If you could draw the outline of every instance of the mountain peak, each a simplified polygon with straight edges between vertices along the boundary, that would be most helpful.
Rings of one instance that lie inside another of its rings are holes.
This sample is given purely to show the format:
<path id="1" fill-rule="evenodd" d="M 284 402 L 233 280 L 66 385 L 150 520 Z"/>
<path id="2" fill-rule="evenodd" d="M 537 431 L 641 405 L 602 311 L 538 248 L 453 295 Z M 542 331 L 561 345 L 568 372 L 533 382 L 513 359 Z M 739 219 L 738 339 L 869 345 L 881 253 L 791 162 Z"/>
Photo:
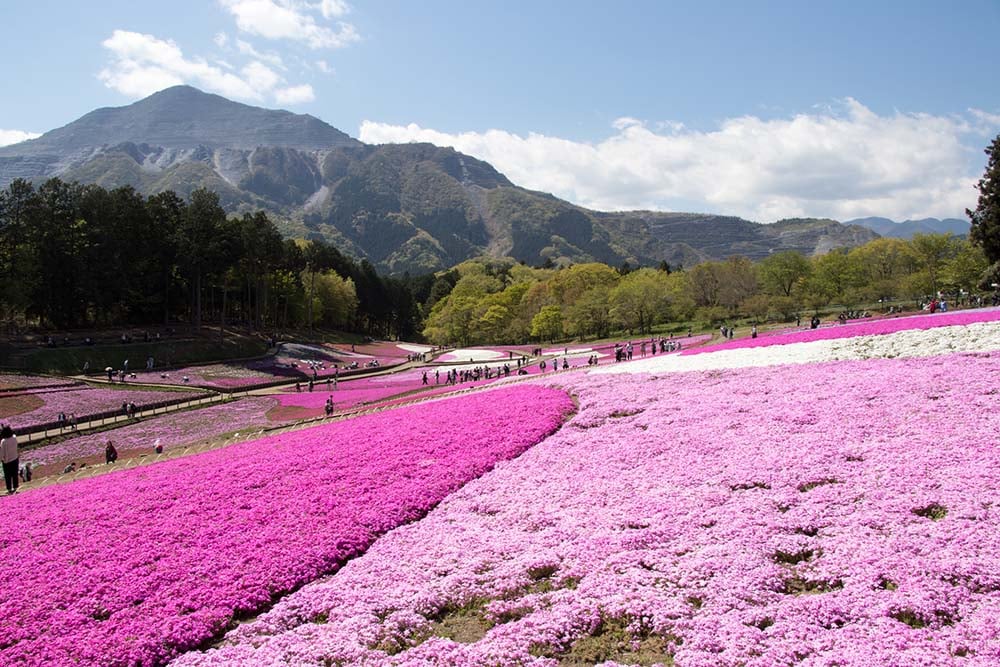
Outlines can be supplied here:
<path id="1" fill-rule="evenodd" d="M 143 143 L 170 149 L 193 149 L 201 146 L 212 148 L 252 149 L 258 146 L 319 150 L 361 144 L 339 130 L 312 116 L 281 110 L 271 110 L 240 103 L 185 85 L 179 85 L 164 89 L 127 106 L 99 108 L 63 127 L 49 132 L 34 140 L 16 145 L 16 153 L 22 155 L 64 154 L 126 143 Z M 0 148 L 0 155 L 10 152 Z"/>

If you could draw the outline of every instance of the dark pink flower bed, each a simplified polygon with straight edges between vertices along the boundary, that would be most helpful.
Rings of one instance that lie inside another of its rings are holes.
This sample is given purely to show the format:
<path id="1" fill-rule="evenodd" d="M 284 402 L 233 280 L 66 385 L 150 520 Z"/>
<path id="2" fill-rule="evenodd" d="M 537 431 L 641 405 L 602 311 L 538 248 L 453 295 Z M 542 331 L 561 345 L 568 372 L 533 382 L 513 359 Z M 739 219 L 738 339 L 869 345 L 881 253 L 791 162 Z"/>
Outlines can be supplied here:
<path id="1" fill-rule="evenodd" d="M 416 520 L 453 491 L 492 468 L 499 461 L 514 457 L 556 430 L 573 407 L 571 399 L 559 389 L 521 386 L 406 408 L 253 441 L 204 454 L 28 492 L 0 500 L 0 665 L 39 665 L 149 666 L 162 664 L 218 635 L 236 616 L 259 611 L 280 596 L 337 569 L 345 560 L 364 552 L 376 537 L 401 524 Z"/>

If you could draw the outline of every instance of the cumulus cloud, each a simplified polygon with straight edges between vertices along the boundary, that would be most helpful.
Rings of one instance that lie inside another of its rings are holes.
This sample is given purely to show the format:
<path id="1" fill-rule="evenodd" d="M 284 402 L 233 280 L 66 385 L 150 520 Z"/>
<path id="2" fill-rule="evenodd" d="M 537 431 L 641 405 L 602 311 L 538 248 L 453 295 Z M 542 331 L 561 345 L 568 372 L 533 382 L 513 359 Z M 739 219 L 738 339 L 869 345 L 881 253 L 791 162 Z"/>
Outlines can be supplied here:
<path id="1" fill-rule="evenodd" d="M 133 98 L 141 98 L 173 85 L 188 84 L 232 98 L 258 102 L 269 98 L 284 105 L 312 101 L 314 97 L 310 86 L 288 86 L 283 77 L 259 59 L 250 61 L 236 73 L 228 63 L 218 61 L 214 64 L 197 57 L 188 58 L 173 41 L 159 39 L 152 35 L 120 30 L 115 30 L 112 36 L 101 44 L 111 53 L 111 61 L 97 76 L 106 86 Z"/>
<path id="2" fill-rule="evenodd" d="M 273 40 L 285 39 L 302 42 L 314 49 L 342 48 L 360 40 L 360 35 L 352 24 L 341 21 L 333 28 L 317 23 L 314 13 L 318 13 L 326 19 L 342 16 L 348 9 L 346 4 L 337 0 L 325 0 L 315 5 L 292 0 L 220 0 L 221 5 L 235 17 L 237 26 L 243 32 Z"/>
<path id="3" fill-rule="evenodd" d="M 244 79 L 204 60 L 185 58 L 180 48 L 172 40 L 162 40 L 150 35 L 116 29 L 110 37 L 101 44 L 112 53 L 112 62 L 98 74 L 99 78 L 108 86 L 130 97 L 143 97 L 169 86 L 190 83 L 230 97 L 258 100 L 262 97 L 261 91 L 255 89 Z"/>
<path id="4" fill-rule="evenodd" d="M 307 84 L 299 85 L 275 90 L 275 99 L 280 104 L 293 105 L 315 101 L 315 94 L 311 85 Z"/>
<path id="5" fill-rule="evenodd" d="M 256 49 L 249 43 L 243 40 L 237 39 L 235 43 L 238 51 L 241 54 L 269 64 L 280 69 L 287 69 L 284 64 L 283 60 L 279 54 L 272 52 L 261 52 Z"/>
<path id="6" fill-rule="evenodd" d="M 652 209 L 659 210 L 697 210 L 737 215 L 761 221 L 800 216 L 830 217 L 841 220 L 872 215 L 902 218 L 958 216 L 977 200 L 973 186 L 983 171 L 982 135 L 1000 129 L 997 115 L 979 112 L 953 117 L 899 112 L 881 117 L 854 99 L 845 99 L 836 106 L 787 118 L 765 120 L 751 115 L 730 119 L 707 131 L 691 130 L 678 123 L 657 123 L 654 128 L 635 118 L 616 119 L 611 136 L 597 143 L 584 143 L 533 133 L 523 136 L 497 129 L 481 132 L 445 133 L 413 124 L 402 126 L 366 121 L 360 126 L 360 140 L 370 143 L 399 143 L 422 141 L 448 146 L 491 163 L 519 185 L 552 193 L 581 205 L 602 210 Z"/>
<path id="7" fill-rule="evenodd" d="M 39 133 L 35 133 L 18 130 L 10 130 L 0 129 L 0 146 L 4 146 L 21 142 L 36 138 L 41 135 Z"/>
<path id="8" fill-rule="evenodd" d="M 343 16 L 349 12 L 349 5 L 341 0 L 321 0 L 319 7 L 322 14 L 326 19 Z"/>

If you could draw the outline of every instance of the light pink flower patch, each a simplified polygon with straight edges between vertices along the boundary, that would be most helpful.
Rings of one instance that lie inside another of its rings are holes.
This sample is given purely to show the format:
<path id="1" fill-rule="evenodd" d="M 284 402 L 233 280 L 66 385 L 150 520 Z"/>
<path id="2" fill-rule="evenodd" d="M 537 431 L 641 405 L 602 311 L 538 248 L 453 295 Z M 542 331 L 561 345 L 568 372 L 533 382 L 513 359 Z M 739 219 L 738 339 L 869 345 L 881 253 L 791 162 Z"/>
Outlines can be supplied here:
<path id="1" fill-rule="evenodd" d="M 5 390 L 23 389 L 41 387 L 50 387 L 71 386 L 80 382 L 56 377 L 7 374 L 0 374 L 0 389 Z"/>
<path id="2" fill-rule="evenodd" d="M 74 414 L 80 422 L 92 415 L 120 409 L 122 402 L 134 402 L 140 410 L 148 406 L 178 399 L 195 398 L 205 395 L 204 392 L 162 391 L 130 389 L 127 384 L 110 388 L 83 386 L 73 386 L 39 389 L 28 389 L 18 392 L 0 394 L 2 398 L 8 401 L 15 399 L 19 395 L 28 395 L 43 402 L 43 404 L 29 411 L 11 416 L 0 414 L 14 429 L 55 422 L 59 413 Z"/>
<path id="3" fill-rule="evenodd" d="M 21 458 L 37 466 L 63 464 L 76 460 L 100 461 L 106 444 L 110 439 L 122 457 L 134 452 L 152 452 L 156 442 L 169 450 L 241 429 L 259 428 L 270 425 L 266 413 L 278 403 L 271 397 L 248 397 L 239 400 L 196 410 L 167 414 L 104 432 L 82 435 L 55 443 L 22 451 Z"/>
<path id="4" fill-rule="evenodd" d="M 731 349 L 750 348 L 872 335 L 883 335 L 914 329 L 922 330 L 939 327 L 963 325 L 1000 320 L 1000 308 L 985 308 L 942 313 L 917 315 L 890 319 L 856 320 L 844 325 L 832 325 L 814 329 L 784 330 L 755 338 L 746 337 L 683 351 L 682 354 L 696 354 Z"/>

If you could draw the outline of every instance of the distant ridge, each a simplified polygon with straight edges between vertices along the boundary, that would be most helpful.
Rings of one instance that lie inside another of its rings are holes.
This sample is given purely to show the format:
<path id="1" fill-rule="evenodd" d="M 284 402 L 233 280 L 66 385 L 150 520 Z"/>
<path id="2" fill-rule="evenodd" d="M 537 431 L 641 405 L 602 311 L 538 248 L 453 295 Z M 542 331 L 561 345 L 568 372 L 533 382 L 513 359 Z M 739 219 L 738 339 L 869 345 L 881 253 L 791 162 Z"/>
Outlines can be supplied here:
<path id="1" fill-rule="evenodd" d="M 912 238 L 915 234 L 942 233 L 947 233 L 963 237 L 969 233 L 970 224 L 968 220 L 949 218 L 945 219 L 929 218 L 898 222 L 887 218 L 877 217 L 868 217 L 851 220 L 843 223 L 849 225 L 859 225 L 875 231 L 881 236 L 908 239 Z"/>
<path id="2" fill-rule="evenodd" d="M 184 198 L 199 186 L 214 190 L 229 213 L 266 210 L 287 236 L 324 239 L 390 273 L 416 273 L 444 269 L 478 255 L 509 256 L 532 265 L 598 261 L 611 264 L 691 266 L 699 262 L 740 254 L 756 260 L 786 249 L 809 255 L 862 244 L 878 236 L 868 228 L 828 220 L 796 219 L 765 225 L 730 216 L 640 211 L 606 213 L 587 210 L 548 194 L 518 187 L 489 164 L 451 149 L 421 143 L 373 146 L 358 141 L 315 117 L 242 104 L 186 86 L 176 85 L 127 106 L 99 109 L 36 139 L 0 149 L 0 189 L 18 177 L 37 182 L 52 177 L 110 188 L 128 185 L 147 195 L 172 189 Z"/>

